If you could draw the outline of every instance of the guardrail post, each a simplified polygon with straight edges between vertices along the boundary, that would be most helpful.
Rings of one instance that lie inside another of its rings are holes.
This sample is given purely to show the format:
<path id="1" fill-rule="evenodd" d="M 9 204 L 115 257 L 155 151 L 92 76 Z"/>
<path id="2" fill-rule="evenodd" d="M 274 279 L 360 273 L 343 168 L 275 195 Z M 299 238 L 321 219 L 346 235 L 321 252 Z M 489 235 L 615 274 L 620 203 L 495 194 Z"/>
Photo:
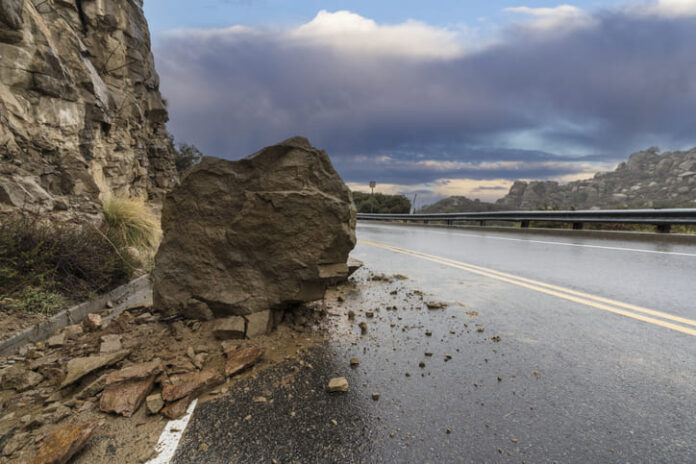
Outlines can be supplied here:
<path id="1" fill-rule="evenodd" d="M 452 220 L 447 220 L 446 222 L 447 226 L 451 226 L 452 224 Z"/>
<path id="2" fill-rule="evenodd" d="M 483 220 L 479 221 L 480 228 L 481 227 L 485 227 L 486 223 L 486 221 L 484 220 Z"/>
<path id="3" fill-rule="evenodd" d="M 524 220 L 522 221 L 521 222 L 521 228 L 528 228 L 530 224 L 530 221 L 528 220 Z"/>
<path id="4" fill-rule="evenodd" d="M 671 225 L 669 224 L 658 224 L 656 227 L 658 233 L 670 233 L 671 229 Z"/>
<path id="5" fill-rule="evenodd" d="M 572 224 L 572 229 L 575 230 L 582 230 L 584 224 L 580 222 L 576 222 Z"/>

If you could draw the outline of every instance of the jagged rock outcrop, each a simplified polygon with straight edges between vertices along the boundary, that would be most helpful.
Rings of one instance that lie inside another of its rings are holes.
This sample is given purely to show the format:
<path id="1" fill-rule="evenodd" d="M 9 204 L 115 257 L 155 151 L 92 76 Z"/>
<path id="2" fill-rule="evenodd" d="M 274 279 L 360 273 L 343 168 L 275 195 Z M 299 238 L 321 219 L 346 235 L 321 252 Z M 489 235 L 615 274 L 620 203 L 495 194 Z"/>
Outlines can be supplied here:
<path id="1" fill-rule="evenodd" d="M 312 301 L 323 297 L 326 286 L 336 279 L 348 276 L 347 258 L 356 241 L 355 232 L 356 213 L 350 191 L 333 168 L 326 153 L 312 147 L 305 138 L 296 137 L 276 145 L 268 147 L 242 160 L 232 161 L 208 157 L 184 174 L 180 184 L 165 197 L 162 215 L 163 240 L 156 257 L 154 280 L 154 302 L 156 309 L 167 314 L 183 314 L 188 317 L 204 319 L 232 315 L 243 316 L 297 302 Z"/>
<path id="2" fill-rule="evenodd" d="M 687 151 L 667 152 L 660 154 L 657 148 L 631 154 L 627 162 L 621 163 L 614 171 L 598 173 L 591 179 L 571 182 L 563 185 L 551 181 L 515 182 L 507 195 L 497 202 L 497 206 L 507 209 L 518 210 L 536 209 L 544 206 L 565 209 L 655 208 L 674 207 L 696 207 L 696 148 Z"/>
<path id="3" fill-rule="evenodd" d="M 176 174 L 173 161 L 173 147 L 165 127 L 168 116 L 166 105 L 159 92 L 159 79 L 154 67 L 147 24 L 142 11 L 142 0 L 115 1 L 111 0 L 0 0 L 0 213 L 20 209 L 60 216 L 64 210 L 76 210 L 85 213 L 97 212 L 98 197 L 108 194 L 158 198 L 176 183 Z"/>

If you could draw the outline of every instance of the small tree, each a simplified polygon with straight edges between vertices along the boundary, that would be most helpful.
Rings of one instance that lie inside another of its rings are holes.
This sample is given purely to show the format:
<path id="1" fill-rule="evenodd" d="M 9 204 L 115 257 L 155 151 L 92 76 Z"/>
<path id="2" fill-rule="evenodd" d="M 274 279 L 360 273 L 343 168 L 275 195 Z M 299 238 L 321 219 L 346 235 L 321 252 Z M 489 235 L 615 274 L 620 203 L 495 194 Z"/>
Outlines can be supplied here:
<path id="1" fill-rule="evenodd" d="M 201 151 L 193 144 L 179 144 L 177 149 L 175 149 L 175 166 L 178 172 L 182 172 L 191 167 L 199 162 L 203 155 Z"/>

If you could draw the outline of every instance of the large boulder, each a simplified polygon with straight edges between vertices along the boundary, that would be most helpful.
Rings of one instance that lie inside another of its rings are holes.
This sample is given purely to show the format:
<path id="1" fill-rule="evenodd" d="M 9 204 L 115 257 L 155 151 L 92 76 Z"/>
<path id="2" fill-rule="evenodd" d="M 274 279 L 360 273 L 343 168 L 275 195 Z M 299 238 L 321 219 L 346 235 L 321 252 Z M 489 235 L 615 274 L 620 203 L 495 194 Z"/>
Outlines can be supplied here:
<path id="1" fill-rule="evenodd" d="M 307 139 L 295 137 L 236 161 L 207 157 L 185 174 L 181 182 L 165 199 L 162 216 L 163 240 L 156 257 L 154 276 L 154 303 L 157 309 L 167 314 L 182 314 L 190 318 L 207 319 L 231 315 L 243 316 L 270 309 L 278 309 L 290 303 L 311 301 L 322 298 L 328 284 L 348 275 L 347 258 L 356 241 L 355 234 L 356 213 L 350 191 L 333 168 L 326 153 L 311 146 Z"/>

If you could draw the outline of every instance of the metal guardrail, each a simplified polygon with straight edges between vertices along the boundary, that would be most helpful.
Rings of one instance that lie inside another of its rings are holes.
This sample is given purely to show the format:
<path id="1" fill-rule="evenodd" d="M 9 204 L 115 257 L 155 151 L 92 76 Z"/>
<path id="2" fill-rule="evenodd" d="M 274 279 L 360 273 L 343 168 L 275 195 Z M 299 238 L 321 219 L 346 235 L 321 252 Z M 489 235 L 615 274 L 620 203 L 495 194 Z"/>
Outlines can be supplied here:
<path id="1" fill-rule="evenodd" d="M 573 224 L 573 229 L 582 229 L 584 223 L 642 224 L 656 226 L 658 232 L 669 232 L 672 225 L 696 225 L 696 208 L 682 208 L 674 209 L 609 210 L 551 211 L 502 211 L 457 213 L 415 214 L 380 214 L 358 213 L 357 218 L 361 220 L 415 221 L 427 223 L 431 221 L 443 221 L 450 225 L 457 221 L 478 221 L 482 226 L 488 221 L 520 222 L 522 228 L 529 227 L 530 221 L 541 222 L 561 222 Z"/>

